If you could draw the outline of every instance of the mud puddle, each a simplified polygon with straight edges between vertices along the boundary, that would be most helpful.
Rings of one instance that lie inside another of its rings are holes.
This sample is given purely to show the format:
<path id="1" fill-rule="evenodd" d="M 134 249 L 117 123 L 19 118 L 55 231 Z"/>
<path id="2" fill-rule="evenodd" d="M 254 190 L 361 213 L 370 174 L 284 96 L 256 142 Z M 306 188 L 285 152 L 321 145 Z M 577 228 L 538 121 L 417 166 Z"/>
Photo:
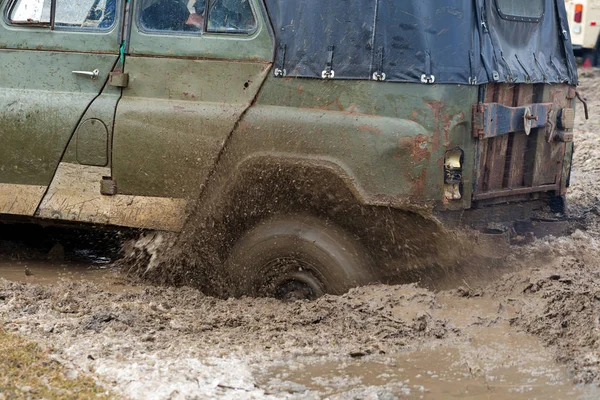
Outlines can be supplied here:
<path id="1" fill-rule="evenodd" d="M 123 292 L 134 293 L 137 289 L 124 279 L 121 274 L 104 263 L 94 265 L 72 262 L 60 262 L 44 260 L 4 260 L 0 259 L 0 277 L 8 281 L 31 284 L 52 285 L 60 283 L 77 282 L 87 282 L 96 285 L 104 290 L 117 293 Z"/>
<path id="2" fill-rule="evenodd" d="M 324 396 L 331 398 L 346 398 L 363 394 L 369 395 L 373 398 L 392 398 L 397 397 L 423 399 L 457 398 L 468 399 L 529 399 L 533 398 L 554 399 L 578 398 L 583 399 L 599 398 L 591 394 L 589 388 L 575 387 L 571 384 L 565 371 L 552 366 L 551 360 L 547 360 L 547 364 L 541 364 L 535 361 L 530 363 L 529 369 L 511 366 L 499 366 L 491 373 L 484 374 L 471 368 L 465 361 L 460 348 L 437 348 L 423 349 L 386 360 L 331 362 L 304 366 L 298 365 L 274 369 L 269 378 L 263 378 L 268 392 L 270 387 L 280 389 L 288 384 L 289 392 L 320 398 Z"/>
<path id="3" fill-rule="evenodd" d="M 326 361 L 310 360 L 290 362 L 271 369 L 259 378 L 260 385 L 267 393 L 284 389 L 302 398 L 404 398 L 427 399 L 452 398 L 481 399 L 503 399 L 507 398 L 524 399 L 540 398 L 547 399 L 600 399 L 600 391 L 597 387 L 573 385 L 572 376 L 565 367 L 555 363 L 553 353 L 536 338 L 513 328 L 510 323 L 519 310 L 508 301 L 499 301 L 486 297 L 460 298 L 462 291 L 440 293 L 437 298 L 437 306 L 429 312 L 433 318 L 452 322 L 453 328 L 461 333 L 451 340 L 428 341 L 411 350 L 392 355 L 355 352 L 349 357 Z"/>

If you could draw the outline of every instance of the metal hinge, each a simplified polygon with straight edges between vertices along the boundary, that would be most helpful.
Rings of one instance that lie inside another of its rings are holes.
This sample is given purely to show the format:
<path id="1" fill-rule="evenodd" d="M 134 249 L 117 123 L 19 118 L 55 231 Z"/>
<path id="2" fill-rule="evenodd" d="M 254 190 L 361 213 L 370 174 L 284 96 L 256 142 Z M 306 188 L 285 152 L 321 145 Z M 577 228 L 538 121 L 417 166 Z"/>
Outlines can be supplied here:
<path id="1" fill-rule="evenodd" d="M 129 78 L 129 74 L 124 72 L 110 72 L 109 75 L 108 85 L 116 87 L 119 87 L 124 88 L 128 86 Z"/>

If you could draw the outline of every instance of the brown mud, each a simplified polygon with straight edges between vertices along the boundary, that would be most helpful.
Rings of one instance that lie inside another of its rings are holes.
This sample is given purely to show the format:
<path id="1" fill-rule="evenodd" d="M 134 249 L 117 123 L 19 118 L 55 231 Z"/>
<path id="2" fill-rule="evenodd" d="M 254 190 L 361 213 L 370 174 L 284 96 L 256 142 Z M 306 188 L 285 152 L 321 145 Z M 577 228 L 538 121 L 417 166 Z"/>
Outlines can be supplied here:
<path id="1" fill-rule="evenodd" d="M 51 239 L 42 246 L 7 239 L 12 234 L 0 225 L 0 321 L 3 329 L 35 341 L 66 367 L 91 376 L 120 397 L 136 399 L 281 399 L 338 399 L 453 398 L 492 399 L 496 398 L 593 399 L 600 397 L 600 149 L 600 117 L 593 112 L 600 108 L 600 71 L 584 71 L 581 90 L 590 101 L 592 120 L 582 121 L 583 110 L 579 109 L 573 172 L 568 197 L 571 216 L 583 228 L 566 237 L 541 239 L 520 247 L 494 249 L 494 241 L 485 245 L 492 250 L 437 274 L 437 279 L 421 279 L 420 285 L 376 285 L 354 289 L 342 296 L 326 296 L 317 300 L 285 303 L 272 299 L 218 299 L 191 287 L 158 287 L 139 282 L 123 285 L 123 279 L 100 261 L 105 257 L 66 250 L 62 252 Z M 154 237 L 138 244 L 146 256 L 144 268 L 151 270 L 158 265 Z"/>

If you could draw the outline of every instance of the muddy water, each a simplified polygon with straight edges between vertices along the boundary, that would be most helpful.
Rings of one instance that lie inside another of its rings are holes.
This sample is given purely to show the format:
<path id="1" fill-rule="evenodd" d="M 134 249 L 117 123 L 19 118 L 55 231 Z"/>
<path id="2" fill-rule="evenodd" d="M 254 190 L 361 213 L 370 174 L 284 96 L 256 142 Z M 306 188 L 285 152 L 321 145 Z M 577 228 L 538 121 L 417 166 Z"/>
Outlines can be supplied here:
<path id="1" fill-rule="evenodd" d="M 536 338 L 511 327 L 510 321 L 519 310 L 517 306 L 487 298 L 459 298 L 451 293 L 441 293 L 438 297 L 440 308 L 431 312 L 435 317 L 448 319 L 462 333 L 451 343 L 444 341 L 424 344 L 411 351 L 407 351 L 394 356 L 355 354 L 355 359 L 341 359 L 337 361 L 294 363 L 273 368 L 261 377 L 261 383 L 268 389 L 287 387 L 290 392 L 304 395 L 317 393 L 318 397 L 345 398 L 349 394 L 363 398 L 396 398 L 434 399 L 447 398 L 476 399 L 595 399 L 600 398 L 600 391 L 595 387 L 575 386 L 567 369 L 555 363 L 553 354 Z"/>
<path id="2" fill-rule="evenodd" d="M 549 364 L 540 364 L 534 361 L 525 368 L 500 365 L 491 373 L 487 374 L 474 370 L 465 362 L 460 348 L 443 347 L 432 349 L 423 349 L 381 362 L 377 361 L 349 361 L 338 363 L 330 362 L 304 366 L 283 367 L 274 370 L 271 377 L 267 379 L 267 386 L 285 385 L 286 381 L 293 392 L 300 393 L 306 390 L 329 396 L 356 391 L 395 395 L 402 397 L 424 399 L 459 398 L 466 399 L 537 399 L 598 398 L 590 393 L 589 388 L 575 387 L 571 384 L 566 373 Z"/>
<path id="3" fill-rule="evenodd" d="M 55 284 L 59 282 L 67 282 L 71 281 L 86 282 L 96 284 L 103 289 L 113 292 L 135 291 L 135 287 L 130 286 L 123 279 L 118 272 L 113 270 L 103 263 L 98 263 L 90 265 L 89 263 L 41 260 L 4 260 L 0 259 L 0 278 L 15 282 L 48 285 Z"/>

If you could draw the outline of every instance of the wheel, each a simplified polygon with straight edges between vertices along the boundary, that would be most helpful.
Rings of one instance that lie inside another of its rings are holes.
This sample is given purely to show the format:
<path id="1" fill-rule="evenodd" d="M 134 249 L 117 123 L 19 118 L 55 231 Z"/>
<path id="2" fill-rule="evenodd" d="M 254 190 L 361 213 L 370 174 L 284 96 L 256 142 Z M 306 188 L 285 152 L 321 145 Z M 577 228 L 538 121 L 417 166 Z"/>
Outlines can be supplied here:
<path id="1" fill-rule="evenodd" d="M 234 285 L 234 292 L 239 295 L 277 297 L 284 300 L 303 299 L 314 299 L 326 293 L 343 294 L 353 287 L 373 283 L 373 275 L 367 254 L 358 242 L 347 235 L 341 229 L 314 217 L 303 215 L 287 215 L 268 220 L 247 232 L 234 247 L 226 263 L 226 268 Z"/>

